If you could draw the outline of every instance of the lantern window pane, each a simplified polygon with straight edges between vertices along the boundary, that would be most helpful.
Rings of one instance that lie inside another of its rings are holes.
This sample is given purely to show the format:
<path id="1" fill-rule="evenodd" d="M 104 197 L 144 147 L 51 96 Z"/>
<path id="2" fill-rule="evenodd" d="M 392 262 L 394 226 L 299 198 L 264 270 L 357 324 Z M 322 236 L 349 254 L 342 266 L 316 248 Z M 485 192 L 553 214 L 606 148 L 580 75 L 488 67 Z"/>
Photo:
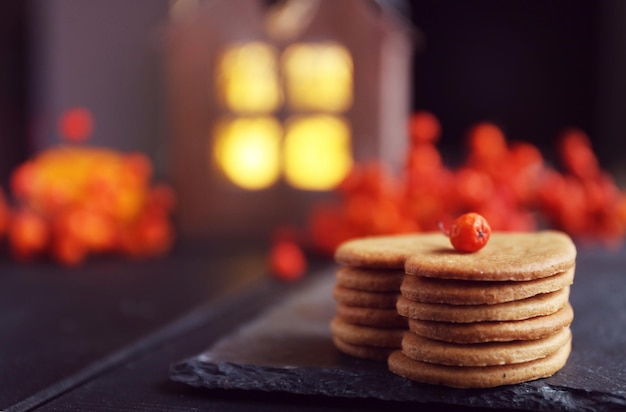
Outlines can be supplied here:
<path id="1" fill-rule="evenodd" d="M 218 59 L 217 72 L 215 80 L 218 97 L 223 106 L 234 112 L 263 113 L 269 113 L 276 110 L 282 103 L 282 94 L 278 78 L 277 53 L 275 48 L 263 42 L 251 42 L 227 47 Z"/>
<path id="2" fill-rule="evenodd" d="M 214 130 L 215 135 L 213 140 L 215 145 L 213 153 L 218 166 L 228 179 L 241 188 L 251 190 L 265 189 L 275 183 L 280 173 L 280 146 L 282 131 L 280 123 L 272 117 L 257 117 L 255 118 L 239 118 L 219 121 Z"/>
<path id="3" fill-rule="evenodd" d="M 289 106 L 294 110 L 341 112 L 346 110 L 352 105 L 353 97 L 353 64 L 351 55 L 347 49 L 338 43 L 313 43 L 293 44 L 285 50 L 282 62 L 285 76 L 287 97 Z"/>
<path id="4" fill-rule="evenodd" d="M 295 117 L 288 120 L 286 124 L 283 159 L 285 177 L 288 183 L 296 188 L 307 190 L 330 190 L 339 184 L 345 177 L 352 166 L 351 132 L 348 124 L 344 119 L 337 116 L 325 115 L 314 115 L 316 116 Z"/>

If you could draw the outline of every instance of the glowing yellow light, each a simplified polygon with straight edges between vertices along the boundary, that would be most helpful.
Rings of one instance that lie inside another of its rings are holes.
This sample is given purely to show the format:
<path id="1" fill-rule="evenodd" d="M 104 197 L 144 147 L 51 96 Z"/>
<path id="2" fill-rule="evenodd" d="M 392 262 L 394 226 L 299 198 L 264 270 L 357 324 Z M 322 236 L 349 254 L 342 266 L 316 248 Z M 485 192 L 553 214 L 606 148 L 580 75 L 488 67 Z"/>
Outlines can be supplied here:
<path id="1" fill-rule="evenodd" d="M 287 122 L 283 158 L 285 176 L 288 182 L 296 188 L 308 190 L 330 190 L 342 181 L 350 169 L 353 163 L 350 140 L 350 129 L 346 121 L 336 116 L 318 115 L 319 116 L 302 117 L 291 119 Z"/>
<path id="2" fill-rule="evenodd" d="M 286 78 L 287 95 L 290 106 L 299 110 L 319 110 L 336 112 L 343 111 L 351 106 L 353 97 L 353 65 L 351 55 L 345 47 L 335 43 L 315 43 L 310 44 L 295 44 L 287 48 L 283 56 L 283 65 Z"/>
<path id="3" fill-rule="evenodd" d="M 277 51 L 269 45 L 261 42 L 252 42 L 246 44 L 228 47 L 221 55 L 217 69 L 216 84 L 218 93 L 223 105 L 233 111 L 242 112 L 268 113 L 276 109 L 282 102 L 282 95 L 279 86 L 277 63 Z"/>
<path id="4" fill-rule="evenodd" d="M 232 120 L 225 120 L 218 123 L 215 129 L 215 148 L 214 153 L 217 163 L 227 177 L 234 183 L 244 189 L 255 190 L 266 188 L 272 185 L 278 178 L 280 170 L 279 152 L 280 148 L 281 126 L 275 119 L 267 117 L 243 118 Z"/>

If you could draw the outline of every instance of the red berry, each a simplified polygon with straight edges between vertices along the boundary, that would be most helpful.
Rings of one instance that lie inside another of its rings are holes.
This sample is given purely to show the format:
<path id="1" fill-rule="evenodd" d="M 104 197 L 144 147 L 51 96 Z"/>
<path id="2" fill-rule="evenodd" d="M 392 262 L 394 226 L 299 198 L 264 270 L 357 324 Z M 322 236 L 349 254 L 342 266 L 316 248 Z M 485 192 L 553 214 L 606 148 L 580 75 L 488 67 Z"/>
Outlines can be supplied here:
<path id="1" fill-rule="evenodd" d="M 448 236 L 453 247 L 457 250 L 464 252 L 475 252 L 483 248 L 489 240 L 491 232 L 491 228 L 485 218 L 476 213 L 467 213 L 457 218 L 452 224 L 449 230 L 443 232 Z"/>
<path id="2" fill-rule="evenodd" d="M 86 140 L 92 132 L 94 123 L 92 114 L 88 109 L 80 107 L 74 107 L 76 108 L 67 109 L 61 116 L 59 127 L 62 137 L 68 141 L 75 142 L 80 142 Z"/>
<path id="3" fill-rule="evenodd" d="M 409 132 L 413 144 L 432 143 L 439 139 L 441 131 L 441 126 L 438 118 L 431 113 L 426 111 L 418 111 L 411 116 L 409 122 Z"/>
<path id="4" fill-rule="evenodd" d="M 37 256 L 43 252 L 49 244 L 50 230 L 48 223 L 42 215 L 37 212 L 27 209 L 15 211 L 12 217 L 8 229 L 8 238 L 12 253 L 19 260 L 29 260 Z"/>
<path id="5" fill-rule="evenodd" d="M 270 250 L 270 268 L 274 275 L 283 280 L 290 281 L 296 280 L 302 277 L 306 270 L 306 259 L 300 247 L 295 242 L 286 240 L 282 240 L 275 243 Z"/>

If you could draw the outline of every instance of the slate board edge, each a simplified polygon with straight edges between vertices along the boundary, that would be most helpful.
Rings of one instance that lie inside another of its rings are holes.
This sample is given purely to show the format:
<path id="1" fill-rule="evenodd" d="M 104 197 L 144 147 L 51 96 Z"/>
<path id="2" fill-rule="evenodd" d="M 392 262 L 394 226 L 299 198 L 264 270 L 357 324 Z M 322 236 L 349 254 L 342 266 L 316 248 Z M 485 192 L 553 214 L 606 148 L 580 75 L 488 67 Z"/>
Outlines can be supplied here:
<path id="1" fill-rule="evenodd" d="M 216 361 L 206 362 L 196 356 L 170 366 L 170 378 L 174 381 L 196 387 L 210 389 L 244 389 L 268 392 L 281 392 L 300 395 L 319 395 L 343 398 L 369 398 L 390 401 L 425 403 L 437 403 L 463 406 L 516 409 L 542 411 L 615 410 L 624 410 L 626 406 L 626 397 L 594 391 L 576 390 L 548 384 L 545 379 L 519 384 L 484 390 L 470 389 L 455 389 L 417 383 L 394 375 L 336 369 L 332 368 L 274 367 Z M 361 384 L 363 380 L 375 380 L 380 379 L 381 384 L 375 392 L 363 393 Z M 449 396 L 455 392 L 457 396 Z"/>

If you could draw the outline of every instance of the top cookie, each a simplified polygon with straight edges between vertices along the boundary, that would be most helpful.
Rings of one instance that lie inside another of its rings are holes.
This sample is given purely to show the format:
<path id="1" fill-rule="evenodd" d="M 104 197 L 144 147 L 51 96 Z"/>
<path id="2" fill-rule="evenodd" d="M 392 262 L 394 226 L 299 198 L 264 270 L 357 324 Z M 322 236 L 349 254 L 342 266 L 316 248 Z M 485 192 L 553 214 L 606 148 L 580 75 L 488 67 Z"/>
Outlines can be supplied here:
<path id="1" fill-rule="evenodd" d="M 508 232 L 492 233 L 490 240 L 484 248 L 474 253 L 464 253 L 456 251 L 451 245 L 448 238 L 440 233 L 431 233 L 368 237 L 350 240 L 339 246 L 334 255 L 337 262 L 346 265 L 371 268 L 404 268 L 407 274 L 450 279 L 483 280 L 509 280 L 522 281 L 542 278 L 563 272 L 574 267 L 576 255 L 575 245 L 566 234 L 555 231 L 543 231 L 541 232 L 519 233 Z"/>
<path id="2" fill-rule="evenodd" d="M 438 278 L 493 281 L 525 281 L 547 277 L 573 268 L 575 264 L 576 250 L 574 243 L 565 233 L 554 231 L 540 231 L 542 232 L 518 233 L 509 232 L 493 233 L 487 245 L 476 253 L 461 253 L 454 250 L 445 237 L 439 234 L 426 234 L 419 239 L 420 247 L 408 257 L 405 263 L 405 270 L 407 274 Z"/>
<path id="3" fill-rule="evenodd" d="M 376 236 L 353 239 L 343 243 L 337 249 L 335 253 L 335 258 L 338 263 L 351 266 L 371 268 L 403 269 L 407 257 L 414 254 L 425 247 L 424 236 L 430 235 L 416 234 L 402 234 L 404 235 Z M 444 235 L 440 234 L 437 236 L 447 241 Z"/>

